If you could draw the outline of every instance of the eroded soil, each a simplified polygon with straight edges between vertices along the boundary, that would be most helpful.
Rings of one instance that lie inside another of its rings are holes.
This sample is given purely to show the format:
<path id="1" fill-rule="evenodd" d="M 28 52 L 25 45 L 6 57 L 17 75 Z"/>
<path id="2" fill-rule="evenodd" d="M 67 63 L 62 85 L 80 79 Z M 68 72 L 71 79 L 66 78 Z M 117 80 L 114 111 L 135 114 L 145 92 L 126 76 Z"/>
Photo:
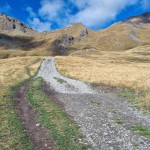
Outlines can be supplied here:
<path id="1" fill-rule="evenodd" d="M 28 86 L 29 82 L 26 82 L 25 84 L 20 87 L 16 89 L 16 95 L 14 97 L 15 102 L 17 111 L 18 111 L 19 116 L 21 119 L 24 125 L 25 129 L 25 131 L 30 140 L 32 141 L 35 148 L 35 149 L 40 150 L 54 150 L 54 143 L 49 137 L 47 130 L 41 125 L 37 123 L 36 119 L 38 114 L 36 114 L 36 113 L 29 104 L 27 98 L 26 93 L 28 89 Z"/>

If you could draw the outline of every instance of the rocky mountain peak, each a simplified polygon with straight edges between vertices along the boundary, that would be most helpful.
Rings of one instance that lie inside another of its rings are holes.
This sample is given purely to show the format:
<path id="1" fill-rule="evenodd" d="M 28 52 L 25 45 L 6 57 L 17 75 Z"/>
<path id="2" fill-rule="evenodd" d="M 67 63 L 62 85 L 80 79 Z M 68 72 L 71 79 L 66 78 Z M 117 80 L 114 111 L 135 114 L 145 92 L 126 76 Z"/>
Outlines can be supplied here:
<path id="1" fill-rule="evenodd" d="M 26 25 L 17 19 L 15 18 L 10 17 L 4 14 L 0 14 L 0 30 L 3 31 L 10 31 L 8 32 L 14 31 L 24 33 L 34 33 L 37 32 L 30 27 Z"/>
<path id="2" fill-rule="evenodd" d="M 146 12 L 146 13 L 136 16 L 131 17 L 124 21 L 126 22 L 130 22 L 139 24 L 142 23 L 150 23 L 150 12 Z"/>

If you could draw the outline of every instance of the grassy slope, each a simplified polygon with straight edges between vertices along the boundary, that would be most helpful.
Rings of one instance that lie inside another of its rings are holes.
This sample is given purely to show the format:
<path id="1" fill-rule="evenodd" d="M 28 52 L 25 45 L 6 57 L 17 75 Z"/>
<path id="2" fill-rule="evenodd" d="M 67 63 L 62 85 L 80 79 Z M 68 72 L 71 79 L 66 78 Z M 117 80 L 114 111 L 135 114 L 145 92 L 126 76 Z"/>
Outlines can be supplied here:
<path id="1" fill-rule="evenodd" d="M 150 109 L 150 47 L 150 30 L 149 26 L 143 29 L 137 28 L 132 29 L 125 25 L 118 23 L 107 29 L 96 32 L 92 31 L 89 31 L 89 35 L 87 38 L 83 38 L 81 42 L 75 41 L 73 46 L 68 53 L 72 55 L 67 57 L 57 57 L 57 67 L 60 72 L 65 75 L 74 78 L 88 82 L 96 84 L 104 84 L 110 86 L 133 89 L 140 97 L 140 101 L 138 100 L 139 105 Z M 0 46 L 0 64 L 1 68 L 0 73 L 0 103 L 1 111 L 0 109 L 1 124 L 0 129 L 1 135 L 0 137 L 1 143 L 0 147 L 3 149 L 25 149 L 26 146 L 28 149 L 32 149 L 32 145 L 27 140 L 22 127 L 21 123 L 13 106 L 11 97 L 13 93 L 8 88 L 26 79 L 35 73 L 40 64 L 42 57 L 27 57 L 30 56 L 47 56 L 52 55 L 52 44 L 54 40 L 63 34 L 71 34 L 76 37 L 79 35 L 81 29 L 83 29 L 80 24 L 76 24 L 76 26 L 65 31 L 64 29 L 46 33 L 36 35 L 33 38 L 27 37 L 27 43 L 25 46 L 26 50 L 24 50 L 24 37 L 25 36 L 21 37 L 22 43 L 17 37 L 14 43 L 16 43 L 16 49 L 7 49 L 7 47 L 4 43 Z M 139 45 L 134 41 L 130 39 L 129 34 L 133 29 L 137 37 L 143 41 L 143 45 Z M 84 47 L 93 47 L 97 50 L 85 50 Z M 12 57 L 16 56 L 27 56 L 8 59 L 1 59 L 2 58 L 6 58 Z M 9 33 L 10 37 L 15 37 L 14 33 Z M 35 46 L 31 47 L 29 43 L 31 43 Z M 39 43 L 44 41 L 43 45 Z"/>
<path id="2" fill-rule="evenodd" d="M 97 31 L 88 30 L 89 34 L 86 38 L 82 38 L 80 42 L 77 38 L 72 46 L 67 48 L 68 50 L 67 55 L 72 53 L 78 51 L 82 50 L 88 47 L 92 47 L 98 50 L 99 51 L 122 51 L 139 46 L 137 45 L 139 44 L 132 39 L 131 40 L 130 33 L 134 31 L 136 33 L 137 37 L 141 39 L 144 43 L 148 43 L 148 39 L 150 34 L 150 29 L 149 27 L 144 29 L 138 28 L 133 29 L 127 25 L 122 23 L 117 23 L 108 28 L 103 30 Z M 64 34 L 68 34 L 78 38 L 80 33 L 84 28 L 81 24 L 74 24 L 73 26 L 58 30 L 53 31 L 51 32 L 39 33 L 35 35 L 31 36 L 20 36 L 9 33 L 9 37 L 2 35 L 5 33 L 7 36 L 8 34 L 4 32 L 0 33 L 2 37 L 4 37 L 10 39 L 11 43 L 11 44 L 7 44 L 7 42 L 4 43 L 6 44 L 1 44 L 0 49 L 0 54 L 1 58 L 5 58 L 17 56 L 46 56 L 53 55 L 53 46 L 54 48 L 53 42 L 59 37 Z M 11 46 L 12 43 L 13 47 L 14 48 L 10 48 Z"/>
<path id="3" fill-rule="evenodd" d="M 142 100 L 140 100 L 139 104 L 150 109 L 150 68 L 150 59 L 149 55 L 150 51 L 150 47 L 147 45 L 139 47 L 123 52 L 110 52 L 88 51 L 79 51 L 81 52 L 72 56 L 64 57 L 57 57 L 56 61 L 58 70 L 63 74 L 72 78 L 74 78 L 85 81 L 86 82 L 97 84 L 105 84 L 103 85 L 132 89 L 138 94 L 144 93 L 142 95 Z"/>
<path id="4" fill-rule="evenodd" d="M 27 150 L 33 149 L 32 145 L 28 140 L 24 132 L 23 126 L 21 120 L 20 120 L 14 107 L 14 104 L 12 100 L 13 92 L 10 88 L 10 87 L 15 85 L 19 82 L 21 82 L 33 75 L 34 75 L 40 65 L 43 58 L 41 57 L 22 57 L 18 58 L 2 59 L 0 61 L 1 70 L 0 68 L 0 109 L 0 116 L 1 120 L 0 131 L 0 149 L 23 150 L 29 149 Z"/>

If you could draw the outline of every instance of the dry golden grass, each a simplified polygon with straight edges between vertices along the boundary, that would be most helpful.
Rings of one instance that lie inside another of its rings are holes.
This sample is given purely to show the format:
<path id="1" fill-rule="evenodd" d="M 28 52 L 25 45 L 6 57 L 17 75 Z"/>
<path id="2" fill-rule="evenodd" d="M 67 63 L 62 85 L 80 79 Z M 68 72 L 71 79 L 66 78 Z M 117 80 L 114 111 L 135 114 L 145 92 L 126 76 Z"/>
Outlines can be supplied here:
<path id="1" fill-rule="evenodd" d="M 0 62 L 1 69 L 0 70 L 0 109 L 0 116 L 1 120 L 0 131 L 1 135 L 0 136 L 0 149 L 24 149 L 23 146 L 27 141 L 20 141 L 20 139 L 23 139 L 23 131 L 19 126 L 18 129 L 14 129 L 14 126 L 9 124 L 13 124 L 12 121 L 15 122 L 15 121 L 19 124 L 17 121 L 18 121 L 15 117 L 15 111 L 11 105 L 8 103 L 12 103 L 12 98 L 10 101 L 9 99 L 6 95 L 11 93 L 8 93 L 10 87 L 15 85 L 19 82 L 21 82 L 33 75 L 35 74 L 35 73 L 38 69 L 43 59 L 42 57 L 18 57 L 14 58 L 6 59 L 1 59 Z M 28 142 L 27 145 L 29 144 Z"/>
<path id="2" fill-rule="evenodd" d="M 16 58 L 5 59 L 1 59 L 0 62 L 1 69 L 0 72 L 0 85 L 6 87 L 13 85 L 26 79 L 33 75 L 34 75 L 35 71 L 37 71 L 37 69 L 40 65 L 43 58 L 41 57 L 14 57 Z"/>
<path id="3" fill-rule="evenodd" d="M 87 82 L 97 84 L 104 84 L 104 85 L 117 87 L 133 89 L 134 90 L 138 93 L 143 90 L 144 91 L 149 91 L 145 96 L 144 101 L 140 104 L 145 105 L 149 105 L 150 107 L 150 55 L 145 55 L 134 53 L 135 49 L 128 52 L 110 52 L 88 51 L 80 51 L 73 56 L 63 57 L 56 57 L 56 65 L 59 71 L 66 76 L 77 79 Z M 148 52 L 149 51 L 150 53 L 150 49 L 146 51 Z"/>
<path id="4" fill-rule="evenodd" d="M 41 63 L 43 59 L 42 57 L 18 57 L 14 58 L 6 59 L 1 59 L 0 62 L 1 69 L 0 70 L 0 103 L 3 103 L 2 98 L 7 92 L 7 91 L 11 86 L 15 85 L 19 82 L 21 82 L 33 75 L 34 75 Z"/>
<path id="5" fill-rule="evenodd" d="M 51 56 L 52 55 L 52 51 L 45 50 L 41 49 L 35 49 L 31 51 L 14 50 L 0 50 L 0 59 L 9 58 L 20 56 L 20 57 L 33 56 Z"/>

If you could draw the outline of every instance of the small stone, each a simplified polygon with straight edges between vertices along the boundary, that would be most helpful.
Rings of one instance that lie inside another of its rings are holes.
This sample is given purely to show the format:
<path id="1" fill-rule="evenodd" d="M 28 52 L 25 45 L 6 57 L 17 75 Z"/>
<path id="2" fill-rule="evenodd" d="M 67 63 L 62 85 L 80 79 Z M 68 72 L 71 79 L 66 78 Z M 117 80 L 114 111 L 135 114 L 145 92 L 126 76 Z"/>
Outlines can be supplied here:
<path id="1" fill-rule="evenodd" d="M 108 135 L 108 133 L 104 132 L 104 136 Z"/>
<path id="2" fill-rule="evenodd" d="M 111 142 L 113 141 L 108 141 L 109 144 L 113 143 Z"/>
<path id="3" fill-rule="evenodd" d="M 144 142 L 142 141 L 141 140 L 140 144 L 144 145 Z"/>
<path id="4" fill-rule="evenodd" d="M 36 124 L 37 127 L 41 125 L 40 124 Z"/>

